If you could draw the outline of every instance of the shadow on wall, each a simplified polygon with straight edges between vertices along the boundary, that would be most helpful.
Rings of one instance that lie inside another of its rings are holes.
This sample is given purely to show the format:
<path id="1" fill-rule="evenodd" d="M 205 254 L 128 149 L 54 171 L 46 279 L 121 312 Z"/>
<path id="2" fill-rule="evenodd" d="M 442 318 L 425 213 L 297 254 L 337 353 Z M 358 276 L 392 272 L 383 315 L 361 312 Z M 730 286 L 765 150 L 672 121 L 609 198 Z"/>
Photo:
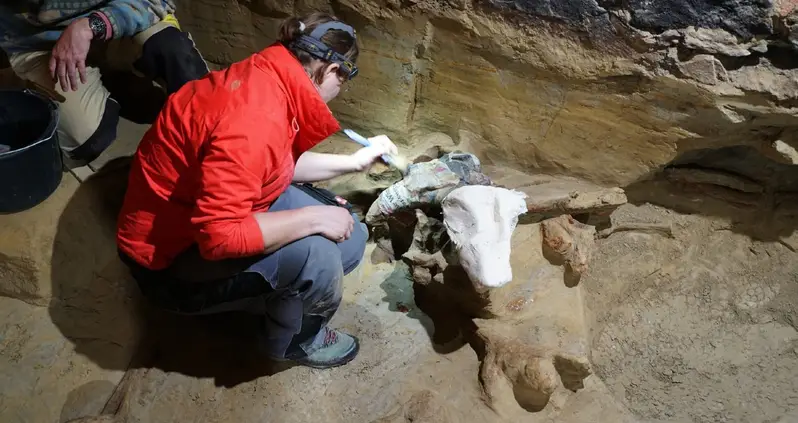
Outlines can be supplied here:
<path id="1" fill-rule="evenodd" d="M 682 213 L 697 214 L 725 219 L 729 222 L 729 230 L 763 241 L 778 241 L 793 234 L 798 227 L 798 166 L 778 163 L 762 155 L 755 148 L 744 146 L 734 146 L 715 149 L 705 149 L 689 151 L 680 155 L 661 169 L 625 188 L 629 202 L 638 205 L 649 203 L 659 205 Z"/>
<path id="2" fill-rule="evenodd" d="M 116 219 L 124 197 L 130 158 L 122 158 L 108 163 L 102 170 L 81 184 L 65 208 L 58 223 L 51 260 L 52 299 L 49 306 L 49 316 L 65 337 L 73 343 L 76 351 L 104 369 L 123 370 L 133 367 L 151 367 L 201 378 L 213 378 L 219 386 L 231 386 L 285 370 L 286 366 L 275 365 L 256 355 L 254 333 L 258 322 L 249 315 L 210 316 L 203 318 L 185 318 L 157 311 L 147 307 L 126 267 L 118 258 L 115 240 Z"/>

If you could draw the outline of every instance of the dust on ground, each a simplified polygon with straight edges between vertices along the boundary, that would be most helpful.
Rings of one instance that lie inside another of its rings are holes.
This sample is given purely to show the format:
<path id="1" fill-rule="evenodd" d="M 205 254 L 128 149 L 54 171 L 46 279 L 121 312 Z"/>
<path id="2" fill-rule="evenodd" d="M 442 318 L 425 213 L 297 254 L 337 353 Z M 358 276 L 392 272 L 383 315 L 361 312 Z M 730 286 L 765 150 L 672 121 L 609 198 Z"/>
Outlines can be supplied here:
<path id="1" fill-rule="evenodd" d="M 614 213 L 613 222 L 671 223 L 674 234 L 673 240 L 663 235 L 627 232 L 615 234 L 602 241 L 584 282 L 588 319 L 591 323 L 592 360 L 596 373 L 617 397 L 639 418 L 686 422 L 774 422 L 798 407 L 798 381 L 794 369 L 798 368 L 798 334 L 795 317 L 798 310 L 798 264 L 794 251 L 780 242 L 760 242 L 733 231 L 731 226 L 717 219 L 693 215 L 685 215 L 647 204 L 639 206 L 625 205 Z"/>

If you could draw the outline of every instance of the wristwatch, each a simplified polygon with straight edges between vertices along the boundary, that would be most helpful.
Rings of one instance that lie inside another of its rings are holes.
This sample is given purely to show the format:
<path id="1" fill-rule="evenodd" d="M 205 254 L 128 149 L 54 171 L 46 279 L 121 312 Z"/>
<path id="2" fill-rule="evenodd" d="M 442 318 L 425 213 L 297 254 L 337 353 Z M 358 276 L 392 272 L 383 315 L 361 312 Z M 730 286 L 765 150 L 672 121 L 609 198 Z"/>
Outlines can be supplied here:
<path id="1" fill-rule="evenodd" d="M 94 39 L 98 39 L 102 40 L 106 38 L 107 34 L 107 26 L 105 20 L 100 17 L 95 11 L 88 16 L 89 25 L 91 29 Z"/>

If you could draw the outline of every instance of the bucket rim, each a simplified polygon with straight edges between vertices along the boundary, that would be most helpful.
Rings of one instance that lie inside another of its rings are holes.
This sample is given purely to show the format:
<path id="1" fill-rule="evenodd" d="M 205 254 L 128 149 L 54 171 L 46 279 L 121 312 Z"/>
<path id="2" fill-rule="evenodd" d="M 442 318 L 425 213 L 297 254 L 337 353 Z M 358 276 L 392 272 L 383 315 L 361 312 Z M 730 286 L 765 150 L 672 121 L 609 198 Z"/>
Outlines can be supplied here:
<path id="1" fill-rule="evenodd" d="M 51 140 L 55 135 L 59 121 L 59 116 L 57 106 L 54 101 L 47 97 L 30 89 L 26 88 L 24 89 L 0 89 L 0 94 L 11 92 L 25 94 L 32 96 L 44 102 L 50 110 L 50 123 L 46 129 L 40 134 L 38 140 L 22 148 L 8 151 L 0 154 L 0 158 L 11 156 L 24 152 L 44 142 Z"/>

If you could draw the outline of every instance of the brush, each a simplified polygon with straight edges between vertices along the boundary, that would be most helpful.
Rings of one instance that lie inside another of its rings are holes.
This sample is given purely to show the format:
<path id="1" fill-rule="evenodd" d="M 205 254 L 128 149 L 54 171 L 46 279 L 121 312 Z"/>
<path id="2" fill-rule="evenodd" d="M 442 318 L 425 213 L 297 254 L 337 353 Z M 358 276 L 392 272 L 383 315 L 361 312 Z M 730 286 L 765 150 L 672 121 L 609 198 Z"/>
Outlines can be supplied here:
<path id="1" fill-rule="evenodd" d="M 393 155 L 383 154 L 381 157 L 383 161 L 397 169 L 404 175 L 407 173 L 409 164 L 408 160 L 401 156 L 397 155 Z M 368 139 L 362 136 L 350 129 L 344 129 L 344 133 L 352 140 L 365 147 L 371 146 L 371 144 Z"/>

